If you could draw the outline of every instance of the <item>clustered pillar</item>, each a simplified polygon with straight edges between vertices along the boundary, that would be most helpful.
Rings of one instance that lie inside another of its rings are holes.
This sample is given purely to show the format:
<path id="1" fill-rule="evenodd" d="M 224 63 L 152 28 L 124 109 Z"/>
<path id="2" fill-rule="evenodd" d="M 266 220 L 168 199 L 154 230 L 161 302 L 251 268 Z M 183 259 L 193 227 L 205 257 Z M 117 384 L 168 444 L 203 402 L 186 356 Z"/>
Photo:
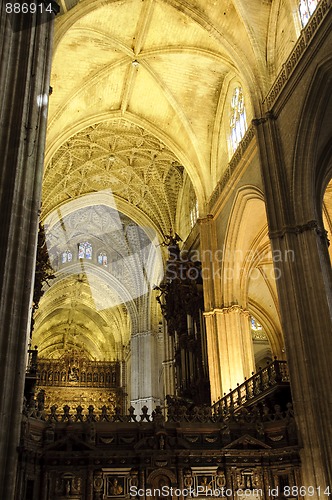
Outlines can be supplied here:
<path id="1" fill-rule="evenodd" d="M 8 500 L 14 499 L 16 478 L 17 450 L 19 443 L 27 343 L 35 259 L 42 178 L 51 56 L 52 27 L 54 14 L 40 13 L 32 15 L 24 13 L 7 14 L 4 1 L 0 7 L 0 99 L 1 103 L 0 130 L 0 149 L 1 153 L 0 168 L 0 295 L 1 299 L 0 308 L 0 498 Z"/>
<path id="2" fill-rule="evenodd" d="M 278 271 L 277 288 L 287 356 L 295 414 L 303 448 L 301 452 L 303 486 L 314 486 L 318 499 L 324 488 L 332 484 L 332 428 L 330 422 L 332 407 L 332 392 L 328 390 L 331 379 L 331 367 L 330 356 L 332 352 L 331 275 L 327 244 L 325 234 L 313 212 L 311 220 L 303 220 L 297 213 L 292 201 L 292 176 L 286 173 L 285 163 L 281 149 L 278 120 L 270 113 L 265 118 L 255 121 L 260 152 L 262 173 L 266 195 L 266 203 L 272 249 L 282 255 L 286 255 L 288 251 L 293 251 L 294 259 L 282 259 L 274 264 Z"/>

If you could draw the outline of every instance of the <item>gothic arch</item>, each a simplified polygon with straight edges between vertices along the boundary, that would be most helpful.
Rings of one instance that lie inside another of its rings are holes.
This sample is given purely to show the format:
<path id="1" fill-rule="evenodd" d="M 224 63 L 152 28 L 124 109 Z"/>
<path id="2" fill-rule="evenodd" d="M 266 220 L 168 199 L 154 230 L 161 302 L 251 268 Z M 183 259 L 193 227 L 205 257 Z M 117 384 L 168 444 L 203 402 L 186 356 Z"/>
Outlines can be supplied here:
<path id="1" fill-rule="evenodd" d="M 329 56 L 318 66 L 311 80 L 303 105 L 298 129 L 294 155 L 294 166 L 292 183 L 294 196 L 293 201 L 296 220 L 302 220 L 306 222 L 315 219 L 321 220 L 322 205 L 322 195 L 331 176 L 331 127 L 332 99 L 330 89 L 330 84 L 332 76 L 332 60 Z M 302 204 L 304 199 L 306 203 Z"/>
<path id="2" fill-rule="evenodd" d="M 283 344 L 279 314 L 279 310 L 270 242 L 269 242 L 264 200 L 261 190 L 254 186 L 245 186 L 237 192 L 229 218 L 224 245 L 224 254 L 228 258 L 223 260 L 223 302 L 226 306 L 236 302 L 252 313 L 264 327 L 270 341 L 272 350 L 279 358 L 282 354 Z M 227 269 L 233 269 L 234 273 L 232 281 L 227 274 Z"/>
<path id="3" fill-rule="evenodd" d="M 240 289 L 241 280 L 243 284 L 242 276 L 247 250 L 244 245 L 245 241 L 249 241 L 246 227 L 253 228 L 250 212 L 254 213 L 262 219 L 262 211 L 263 195 L 261 191 L 254 186 L 245 186 L 238 190 L 234 200 L 228 220 L 224 243 L 224 255 L 227 257 L 223 259 L 222 276 L 223 302 L 228 305 L 232 303 L 236 303 L 241 299 L 247 299 Z M 232 281 L 227 274 L 232 269 Z M 263 219 L 267 218 L 264 212 Z M 255 238 L 254 233 L 250 237 Z"/>

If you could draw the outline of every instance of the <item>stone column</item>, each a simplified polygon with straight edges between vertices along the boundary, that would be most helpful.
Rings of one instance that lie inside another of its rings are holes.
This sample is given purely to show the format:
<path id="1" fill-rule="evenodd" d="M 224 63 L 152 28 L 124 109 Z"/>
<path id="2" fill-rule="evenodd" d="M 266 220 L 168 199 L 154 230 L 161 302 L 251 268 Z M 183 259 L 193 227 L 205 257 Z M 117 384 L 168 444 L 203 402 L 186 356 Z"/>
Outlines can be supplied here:
<path id="1" fill-rule="evenodd" d="M 0 456 L 0 498 L 10 500 L 14 497 L 17 463 L 17 448 L 19 441 L 27 346 L 27 334 L 31 311 L 31 303 L 41 191 L 51 57 L 51 45 L 54 14 L 39 13 L 34 15 L 20 14 L 11 15 L 6 13 L 6 2 L 1 2 L 0 11 L 0 96 L 1 105 L 0 126 L 0 267 Z"/>
<path id="2" fill-rule="evenodd" d="M 136 410 L 136 414 L 140 415 L 142 406 L 148 406 L 150 415 L 157 405 L 160 405 L 159 361 L 157 340 L 157 335 L 150 331 L 133 334 L 131 340 L 131 404 Z"/>
<path id="3" fill-rule="evenodd" d="M 211 214 L 205 218 L 199 220 L 201 227 L 201 240 L 202 270 L 204 286 L 204 294 L 205 316 L 210 379 L 211 401 L 216 401 L 231 389 L 236 388 L 237 383 L 241 384 L 246 377 L 250 377 L 255 366 L 254 361 L 253 348 L 249 320 L 249 313 L 245 308 L 235 305 L 228 307 L 219 307 L 223 300 L 221 287 L 222 279 L 221 263 L 222 249 L 217 247 L 217 237 L 215 223 Z"/>
<path id="4" fill-rule="evenodd" d="M 202 266 L 202 276 L 204 284 L 204 304 L 205 310 L 209 310 L 213 309 L 220 299 L 221 295 L 220 287 L 221 273 L 220 263 L 218 259 L 217 238 L 215 226 L 215 222 L 213 219 L 213 215 L 209 214 L 204 218 L 197 219 L 200 226 L 200 251 Z"/>
<path id="5" fill-rule="evenodd" d="M 202 266 L 202 271 L 204 299 L 204 306 L 206 313 L 204 313 L 206 330 L 207 348 L 211 397 L 211 402 L 218 400 L 222 394 L 222 385 L 220 369 L 220 355 L 216 320 L 214 315 L 209 313 L 214 309 L 216 302 L 215 298 L 218 294 L 220 278 L 220 268 L 215 268 L 214 256 L 214 252 L 217 242 L 213 218 L 213 215 L 209 214 L 205 217 L 197 220 L 200 226 L 200 250 Z M 219 279 L 214 279 L 216 274 L 219 275 Z M 217 281 L 217 288 L 213 287 Z"/>
<path id="6" fill-rule="evenodd" d="M 207 325 L 213 325 L 213 331 L 210 327 L 209 348 L 209 355 L 214 360 L 209 362 L 211 379 L 217 379 L 220 386 L 211 380 L 211 397 L 212 401 L 216 401 L 226 393 L 236 388 L 237 384 L 243 383 L 245 378 L 249 378 L 254 370 L 254 362 L 253 347 L 249 319 L 250 315 L 248 311 L 237 305 L 221 308 L 216 308 L 211 311 L 204 313 L 207 320 Z M 211 363 L 213 362 L 213 370 L 211 374 Z"/>
<path id="7" fill-rule="evenodd" d="M 293 258 L 281 259 L 275 262 L 277 288 L 287 356 L 296 420 L 300 432 L 303 485 L 323 489 L 328 485 L 332 486 L 332 427 L 330 422 L 332 410 L 331 373 L 332 333 L 332 279 L 326 239 L 323 228 L 319 227 L 319 223 L 312 213 L 312 220 L 297 220 L 296 211 L 291 201 L 291 190 L 292 175 L 287 170 L 284 163 L 276 120 L 269 114 L 266 119 L 255 121 L 260 150 L 262 175 L 265 188 L 267 212 L 272 249 L 282 256 L 293 251 Z M 318 489 L 316 494 L 313 498 L 319 498 Z M 302 202 L 309 203 L 310 199 Z"/>

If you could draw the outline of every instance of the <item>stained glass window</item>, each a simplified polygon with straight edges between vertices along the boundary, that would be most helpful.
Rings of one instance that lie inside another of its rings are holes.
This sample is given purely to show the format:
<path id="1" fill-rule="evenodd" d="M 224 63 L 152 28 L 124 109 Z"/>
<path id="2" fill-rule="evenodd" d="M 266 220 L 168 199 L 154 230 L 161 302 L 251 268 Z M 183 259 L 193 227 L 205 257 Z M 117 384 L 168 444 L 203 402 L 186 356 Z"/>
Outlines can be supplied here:
<path id="1" fill-rule="evenodd" d="M 319 2 L 319 0 L 300 0 L 299 5 L 299 10 L 301 21 L 303 27 L 306 26 L 306 25 L 317 6 Z"/>
<path id="2" fill-rule="evenodd" d="M 107 266 L 108 262 L 107 255 L 105 252 L 100 252 L 98 256 L 98 264 L 100 265 Z"/>
<path id="3" fill-rule="evenodd" d="M 92 245 L 88 242 L 83 242 L 78 245 L 78 258 L 81 259 L 85 258 L 91 260 L 92 258 Z"/>
<path id="4" fill-rule="evenodd" d="M 72 260 L 72 252 L 70 250 L 66 250 L 66 251 L 62 253 L 62 262 L 63 264 L 69 262 L 73 261 Z"/>
<path id="5" fill-rule="evenodd" d="M 255 331 L 259 331 L 262 330 L 262 326 L 257 322 L 255 318 L 251 316 L 251 329 Z"/>
<path id="6" fill-rule="evenodd" d="M 231 128 L 230 140 L 232 151 L 233 153 L 236 150 L 247 129 L 246 116 L 243 93 L 241 87 L 235 87 L 231 101 L 230 120 L 230 130 Z"/>

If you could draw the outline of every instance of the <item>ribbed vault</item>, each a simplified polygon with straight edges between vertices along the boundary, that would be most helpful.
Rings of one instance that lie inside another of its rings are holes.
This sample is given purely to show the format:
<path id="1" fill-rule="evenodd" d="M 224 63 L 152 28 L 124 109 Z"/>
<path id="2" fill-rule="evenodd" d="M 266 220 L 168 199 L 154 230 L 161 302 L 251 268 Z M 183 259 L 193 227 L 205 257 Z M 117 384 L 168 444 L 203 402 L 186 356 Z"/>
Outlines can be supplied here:
<path id="1" fill-rule="evenodd" d="M 124 200 L 129 206 L 136 207 L 147 216 L 162 234 L 167 234 L 170 228 L 174 229 L 177 201 L 183 181 L 183 168 L 178 162 L 174 154 L 158 139 L 141 128 L 122 119 L 98 123 L 83 130 L 72 137 L 58 149 L 46 167 L 44 178 L 43 212 L 45 216 L 66 202 L 74 200 L 92 192 L 100 192 L 109 189 L 115 198 Z"/>
<path id="2" fill-rule="evenodd" d="M 66 351 L 76 348 L 85 350 L 90 358 L 99 360 L 121 358 L 122 348 L 130 341 L 130 335 L 139 329 L 138 306 L 147 314 L 150 301 L 150 294 L 154 285 L 162 278 L 162 258 L 160 248 L 148 236 L 144 229 L 132 220 L 115 209 L 104 205 L 92 205 L 78 208 L 61 217 L 61 210 L 58 210 L 45 220 L 46 240 L 51 263 L 55 271 L 55 278 L 42 299 L 35 318 L 34 342 L 38 345 L 41 357 L 59 357 Z M 80 258 L 79 245 L 88 242 L 91 246 L 92 256 Z"/>
<path id="3" fill-rule="evenodd" d="M 86 344 L 90 357 L 113 359 L 134 333 L 159 329 L 152 287 L 162 277 L 162 254 L 160 244 L 170 229 L 185 239 L 191 230 L 193 207 L 199 207 L 199 216 L 204 217 L 209 198 L 218 180 L 227 167 L 230 155 L 228 144 L 231 93 L 235 85 L 242 85 L 248 120 L 261 112 L 258 106 L 278 68 L 278 60 L 284 60 L 295 28 L 288 26 L 286 38 L 283 23 L 291 16 L 280 0 L 263 0 L 254 5 L 243 0 L 180 0 L 59 0 L 61 12 L 56 20 L 49 109 L 45 170 L 43 184 L 42 219 L 46 226 L 49 254 L 57 276 L 42 299 L 35 321 L 35 341 L 46 353 L 51 351 L 52 341 L 58 355 L 73 343 Z M 91 260 L 77 259 L 78 245 L 85 241 L 91 242 L 94 252 Z M 284 41 L 276 59 L 274 41 L 281 33 Z M 99 266 L 97 256 L 104 251 L 107 255 L 107 266 Z M 62 257 L 64 251 L 71 251 L 72 261 L 63 264 Z M 267 288 L 272 288 L 264 277 L 264 270 L 261 265 L 261 278 Z"/>

